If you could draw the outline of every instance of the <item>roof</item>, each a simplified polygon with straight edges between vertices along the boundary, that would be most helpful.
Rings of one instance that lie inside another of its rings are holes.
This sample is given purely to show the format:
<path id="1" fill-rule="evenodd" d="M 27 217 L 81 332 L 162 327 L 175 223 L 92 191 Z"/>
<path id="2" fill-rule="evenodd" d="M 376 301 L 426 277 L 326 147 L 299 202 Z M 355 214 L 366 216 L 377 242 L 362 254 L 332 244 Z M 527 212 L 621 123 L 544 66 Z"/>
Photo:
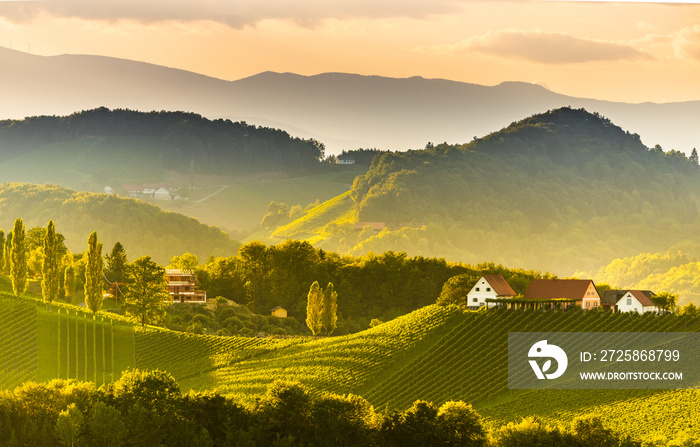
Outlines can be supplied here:
<path id="1" fill-rule="evenodd" d="M 162 187 L 157 190 L 156 189 L 156 193 L 165 193 L 170 194 L 168 190 L 164 188 L 163 189 Z"/>
<path id="2" fill-rule="evenodd" d="M 654 307 L 656 306 L 650 298 L 650 297 L 645 293 L 649 291 L 633 290 L 629 290 L 628 292 L 634 296 L 640 303 L 643 307 Z"/>
<path id="3" fill-rule="evenodd" d="M 606 305 L 614 306 L 627 292 L 627 290 L 608 290 L 603 293 L 601 300 L 601 304 Z"/>
<path id="4" fill-rule="evenodd" d="M 337 158 L 339 160 L 350 160 L 354 161 L 355 159 L 356 158 L 352 155 L 338 155 Z"/>
<path id="5" fill-rule="evenodd" d="M 586 292 L 593 281 L 589 279 L 533 279 L 526 290 L 524 297 L 526 299 L 546 299 L 565 298 L 581 300 L 586 297 Z"/>
<path id="6" fill-rule="evenodd" d="M 284 308 L 280 306 L 277 306 L 269 310 L 272 312 L 273 312 L 280 309 L 285 310 Z"/>
<path id="7" fill-rule="evenodd" d="M 493 274 L 491 275 L 483 275 L 483 277 L 491 286 L 498 296 L 515 296 L 516 294 L 512 288 L 502 275 L 498 274 Z"/>

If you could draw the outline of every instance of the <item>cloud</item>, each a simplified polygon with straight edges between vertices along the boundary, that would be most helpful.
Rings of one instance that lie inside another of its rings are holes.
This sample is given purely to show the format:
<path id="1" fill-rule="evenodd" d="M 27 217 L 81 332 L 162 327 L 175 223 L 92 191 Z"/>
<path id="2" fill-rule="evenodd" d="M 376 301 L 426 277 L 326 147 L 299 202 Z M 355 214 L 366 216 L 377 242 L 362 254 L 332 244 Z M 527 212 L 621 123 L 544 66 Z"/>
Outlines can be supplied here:
<path id="1" fill-rule="evenodd" d="M 677 57 L 683 59 L 691 59 L 700 62 L 700 26 L 696 25 L 696 26 L 680 30 L 673 38 L 673 43 Z"/>
<path id="2" fill-rule="evenodd" d="M 291 20 L 303 25 L 311 25 L 323 19 L 408 17 L 419 18 L 459 11 L 469 0 L 323 0 L 98 0 L 46 0 L 31 2 L 14 2 L 0 1 L 0 16 L 15 22 L 26 22 L 43 13 L 58 17 L 113 21 L 124 20 L 134 20 L 145 23 L 169 21 L 184 21 L 209 20 L 219 22 L 237 28 L 249 25 L 254 25 L 262 20 L 271 19 Z"/>
<path id="3" fill-rule="evenodd" d="M 612 42 L 608 42 L 576 37 L 568 34 L 551 32 L 502 30 L 488 33 L 468 39 L 452 45 L 445 45 L 417 48 L 421 51 L 430 51 L 446 54 L 454 54 L 475 52 L 509 58 L 517 58 L 544 64 L 566 64 L 602 61 L 637 60 L 651 60 L 652 56 L 629 45 Z"/>

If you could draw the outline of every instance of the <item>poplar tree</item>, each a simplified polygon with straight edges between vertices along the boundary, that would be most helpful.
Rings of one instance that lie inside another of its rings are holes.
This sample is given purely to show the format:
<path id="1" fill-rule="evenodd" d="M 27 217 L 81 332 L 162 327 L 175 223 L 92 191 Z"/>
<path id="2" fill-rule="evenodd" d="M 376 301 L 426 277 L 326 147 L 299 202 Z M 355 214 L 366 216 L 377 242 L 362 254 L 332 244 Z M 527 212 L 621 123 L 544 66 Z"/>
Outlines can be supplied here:
<path id="1" fill-rule="evenodd" d="M 328 283 L 323 296 L 323 326 L 327 334 L 331 335 L 337 327 L 337 292 L 335 292 L 334 287 L 332 283 Z"/>
<path id="2" fill-rule="evenodd" d="M 72 264 L 65 268 L 64 277 L 64 286 L 65 296 L 66 300 L 70 300 L 74 295 L 76 291 L 76 278 L 75 269 Z"/>
<path id="3" fill-rule="evenodd" d="M 93 231 L 89 237 L 88 242 L 88 249 L 85 256 L 87 260 L 85 274 L 85 284 L 84 288 L 85 294 L 85 301 L 88 308 L 94 313 L 101 309 L 103 297 L 103 270 L 104 262 L 102 256 L 102 243 L 98 243 L 97 238 L 97 234 Z"/>
<path id="4" fill-rule="evenodd" d="M 59 264 L 57 248 L 57 239 L 54 222 L 51 219 L 48 224 L 46 234 L 43 243 L 43 254 L 41 270 L 42 274 L 42 294 L 44 302 L 51 304 L 58 296 L 59 286 Z"/>
<path id="5" fill-rule="evenodd" d="M 5 236 L 4 230 L 0 229 L 0 272 L 4 272 L 5 270 L 5 258 L 4 254 Z"/>
<path id="6" fill-rule="evenodd" d="M 10 274 L 13 290 L 16 296 L 21 297 L 26 290 L 27 282 L 27 263 L 25 241 L 25 228 L 22 219 L 17 218 L 14 224 L 12 234 L 12 240 L 10 252 Z"/>
<path id="7" fill-rule="evenodd" d="M 317 335 L 321 331 L 323 324 L 323 308 L 324 294 L 316 280 L 311 286 L 307 298 L 307 312 L 306 323 L 310 330 L 312 331 L 313 335 Z"/>
<path id="8" fill-rule="evenodd" d="M 11 254 L 12 234 L 11 230 L 7 235 L 5 241 L 4 247 L 3 248 L 4 256 L 5 263 L 4 261 L 3 272 L 4 274 L 9 275 L 10 271 L 11 261 Z"/>

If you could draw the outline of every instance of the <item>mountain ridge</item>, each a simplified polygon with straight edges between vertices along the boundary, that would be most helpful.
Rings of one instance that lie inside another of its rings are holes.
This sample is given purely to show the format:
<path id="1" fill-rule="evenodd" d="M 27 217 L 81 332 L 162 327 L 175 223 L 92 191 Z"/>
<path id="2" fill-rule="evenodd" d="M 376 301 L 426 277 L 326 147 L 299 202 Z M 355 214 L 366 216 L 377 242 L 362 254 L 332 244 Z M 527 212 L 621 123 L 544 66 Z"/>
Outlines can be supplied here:
<path id="1" fill-rule="evenodd" d="M 486 134 L 524 116 L 563 106 L 582 107 L 609 117 L 627 129 L 639 129 L 643 140 L 649 146 L 657 144 L 689 153 L 700 137 L 696 124 L 700 119 L 700 101 L 631 104 L 561 95 L 536 84 L 515 81 L 486 86 L 442 79 L 428 79 L 418 76 L 403 78 L 341 73 L 325 73 L 309 76 L 268 71 L 233 81 L 223 80 L 180 69 L 106 56 L 76 55 L 38 56 L 0 47 L 0 65 L 7 67 L 0 74 L 0 118 L 20 118 L 39 115 L 66 115 L 76 111 L 100 107 L 142 110 L 183 110 L 201 114 L 210 118 L 226 118 L 264 125 L 271 123 L 300 137 L 319 139 L 333 153 L 360 147 L 399 150 L 422 148 L 429 141 L 461 142 Z"/>

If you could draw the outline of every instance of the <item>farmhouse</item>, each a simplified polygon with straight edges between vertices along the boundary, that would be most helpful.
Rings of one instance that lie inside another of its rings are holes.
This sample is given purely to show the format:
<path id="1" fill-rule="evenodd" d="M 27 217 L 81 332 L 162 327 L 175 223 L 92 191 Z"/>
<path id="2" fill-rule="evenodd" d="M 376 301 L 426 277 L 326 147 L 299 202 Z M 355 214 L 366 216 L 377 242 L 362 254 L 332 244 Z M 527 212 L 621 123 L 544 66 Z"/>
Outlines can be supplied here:
<path id="1" fill-rule="evenodd" d="M 350 165 L 355 164 L 355 157 L 351 155 L 341 155 L 337 156 L 337 164 L 343 164 Z"/>
<path id="2" fill-rule="evenodd" d="M 176 269 L 166 269 L 167 288 L 171 298 L 176 303 L 206 303 L 206 291 L 197 290 L 197 283 L 196 278 L 193 272 Z"/>
<path id="3" fill-rule="evenodd" d="M 633 290 L 628 290 L 616 303 L 617 310 L 620 312 L 634 312 L 638 313 L 655 312 L 659 312 L 659 310 L 651 300 L 653 293 L 649 291 Z"/>
<path id="4" fill-rule="evenodd" d="M 486 299 L 500 299 L 513 298 L 516 294 L 512 288 L 502 275 L 497 274 L 493 275 L 485 275 L 481 277 L 467 294 L 467 309 L 477 309 L 483 305 L 487 304 Z"/>
<path id="5" fill-rule="evenodd" d="M 586 310 L 597 309 L 600 305 L 600 296 L 592 280 L 586 279 L 533 279 L 529 285 L 524 296 L 525 300 L 566 300 Z"/>
<path id="6" fill-rule="evenodd" d="M 161 187 L 154 192 L 154 198 L 158 200 L 171 200 L 172 198 L 170 192 L 166 189 Z"/>
<path id="7" fill-rule="evenodd" d="M 271 315 L 276 316 L 280 318 L 286 318 L 287 316 L 287 310 L 281 307 L 282 306 L 278 306 L 272 309 L 271 310 Z"/>

